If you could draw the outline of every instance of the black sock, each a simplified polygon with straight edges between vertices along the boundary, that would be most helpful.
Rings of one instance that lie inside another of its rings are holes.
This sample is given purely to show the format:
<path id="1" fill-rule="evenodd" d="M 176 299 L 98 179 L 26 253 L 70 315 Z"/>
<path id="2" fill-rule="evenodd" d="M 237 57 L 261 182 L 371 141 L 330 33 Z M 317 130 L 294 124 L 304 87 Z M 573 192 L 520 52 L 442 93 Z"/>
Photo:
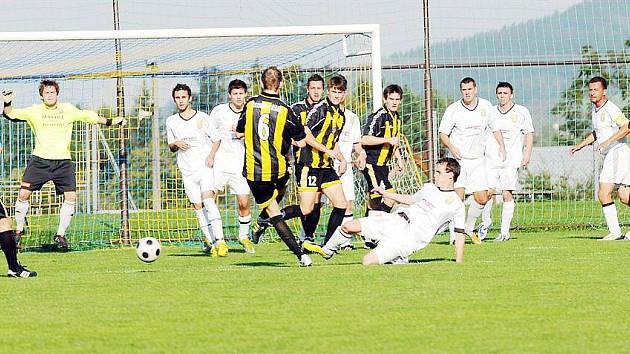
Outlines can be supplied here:
<path id="1" fill-rule="evenodd" d="M 284 221 L 294 218 L 303 216 L 300 208 L 299 205 L 291 205 L 282 209 L 282 216 Z"/>
<path id="2" fill-rule="evenodd" d="M 326 235 L 325 237 L 324 244 L 330 239 L 335 231 L 341 224 L 345 215 L 345 208 L 333 208 L 329 218 Z"/>
<path id="3" fill-rule="evenodd" d="M 17 259 L 17 248 L 15 242 L 15 231 L 9 230 L 0 233 L 0 245 L 5 255 L 6 259 L 9 269 L 14 271 L 18 270 L 19 266 Z"/>
<path id="4" fill-rule="evenodd" d="M 390 213 L 393 207 L 388 205 L 383 202 L 381 202 L 378 209 L 379 210 L 389 213 Z"/>
<path id="5" fill-rule="evenodd" d="M 283 220 L 281 215 L 278 215 L 271 218 L 270 220 L 272 224 L 276 230 L 278 234 L 283 241 L 288 247 L 299 259 L 303 253 L 294 236 L 285 221 Z"/>
<path id="6" fill-rule="evenodd" d="M 306 215 L 302 217 L 302 223 L 306 239 L 314 239 L 314 234 L 316 230 L 319 220 L 319 213 L 318 213 L 311 212 L 311 213 Z"/>

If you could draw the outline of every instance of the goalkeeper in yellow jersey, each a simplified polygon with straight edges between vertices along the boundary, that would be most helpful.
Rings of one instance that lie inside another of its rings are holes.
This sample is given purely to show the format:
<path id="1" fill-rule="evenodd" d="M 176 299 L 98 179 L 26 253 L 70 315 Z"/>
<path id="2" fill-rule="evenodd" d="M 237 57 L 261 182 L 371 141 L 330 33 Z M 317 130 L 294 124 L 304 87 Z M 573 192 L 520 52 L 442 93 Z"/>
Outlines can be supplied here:
<path id="1" fill-rule="evenodd" d="M 24 121 L 28 123 L 35 137 L 35 147 L 26 168 L 17 200 L 15 205 L 16 237 L 19 243 L 24 230 L 25 222 L 29 207 L 29 200 L 32 193 L 41 189 L 46 182 L 52 181 L 58 194 L 63 193 L 64 199 L 59 212 L 60 217 L 58 229 L 54 241 L 61 250 L 68 250 L 68 244 L 65 234 L 75 210 L 76 200 L 76 185 L 75 166 L 71 159 L 70 148 L 74 122 L 79 121 L 94 124 L 112 125 L 125 124 L 125 119 L 120 117 L 112 118 L 102 118 L 95 111 L 81 110 L 71 104 L 58 102 L 59 86 L 54 80 L 42 80 L 39 86 L 39 93 L 43 102 L 24 109 L 14 109 L 11 104 L 16 95 L 11 91 L 3 91 L 4 107 L 3 113 L 4 117 L 12 121 Z"/>

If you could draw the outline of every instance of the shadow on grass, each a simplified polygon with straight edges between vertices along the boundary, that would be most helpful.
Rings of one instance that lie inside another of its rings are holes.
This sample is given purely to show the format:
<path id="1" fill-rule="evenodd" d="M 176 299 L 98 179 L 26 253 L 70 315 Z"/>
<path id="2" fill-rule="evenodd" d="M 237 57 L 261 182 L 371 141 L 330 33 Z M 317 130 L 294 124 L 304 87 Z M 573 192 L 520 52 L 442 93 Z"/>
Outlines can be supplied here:
<path id="1" fill-rule="evenodd" d="M 170 257 L 205 257 L 209 258 L 211 257 L 208 253 L 204 253 L 200 251 L 201 252 L 195 253 L 187 253 L 169 254 L 166 256 Z"/>
<path id="2" fill-rule="evenodd" d="M 601 236 L 566 236 L 568 237 L 564 237 L 564 239 L 576 239 L 599 240 L 603 237 Z"/>
<path id="3" fill-rule="evenodd" d="M 442 261 L 453 262 L 454 260 L 450 258 L 430 258 L 428 259 L 413 259 L 409 261 L 410 265 L 412 263 L 423 263 L 440 262 Z"/>
<path id="4" fill-rule="evenodd" d="M 290 267 L 292 266 L 285 263 L 279 262 L 268 262 L 260 261 L 258 262 L 245 262 L 237 263 L 233 264 L 236 266 L 255 267 L 282 267 L 280 268 L 286 267 Z"/>
<path id="5" fill-rule="evenodd" d="M 71 246 L 69 249 L 64 250 L 59 248 L 57 244 L 43 244 L 37 247 L 26 247 L 24 251 L 32 252 L 37 253 L 67 253 L 73 251 L 74 251 Z"/>

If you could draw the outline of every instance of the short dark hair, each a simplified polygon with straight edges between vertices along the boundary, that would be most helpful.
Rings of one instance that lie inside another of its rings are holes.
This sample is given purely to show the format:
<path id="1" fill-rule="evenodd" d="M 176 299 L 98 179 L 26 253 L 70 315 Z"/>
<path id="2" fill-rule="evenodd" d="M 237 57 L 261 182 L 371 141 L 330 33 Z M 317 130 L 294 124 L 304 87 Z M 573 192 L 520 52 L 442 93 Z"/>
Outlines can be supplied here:
<path id="1" fill-rule="evenodd" d="M 51 86 L 55 88 L 57 94 L 59 94 L 59 86 L 57 82 L 53 80 L 42 80 L 40 83 L 39 88 L 38 88 L 40 96 L 43 96 L 43 92 L 46 86 L 47 87 L 51 87 Z"/>
<path id="2" fill-rule="evenodd" d="M 342 91 L 346 91 L 347 89 L 347 81 L 345 77 L 342 75 L 338 74 L 333 76 L 328 80 L 328 89 L 334 88 L 338 89 Z"/>
<path id="3" fill-rule="evenodd" d="M 474 87 L 476 87 L 476 83 L 474 79 L 470 77 L 464 77 L 460 82 L 460 87 L 461 89 L 461 85 L 466 84 L 472 83 Z"/>
<path id="4" fill-rule="evenodd" d="M 384 89 L 383 94 L 383 98 L 385 98 L 385 99 L 392 93 L 398 93 L 401 97 L 402 99 L 403 94 L 403 90 L 399 85 L 395 84 L 390 84 Z"/>
<path id="5" fill-rule="evenodd" d="M 322 86 L 324 86 L 325 82 L 324 78 L 320 75 L 318 74 L 314 74 L 310 76 L 307 81 L 306 86 L 308 88 L 311 82 L 318 82 L 316 81 L 322 82 Z"/>
<path id="6" fill-rule="evenodd" d="M 440 159 L 436 163 L 437 165 L 444 164 L 446 165 L 446 171 L 449 172 L 453 173 L 453 178 L 454 182 L 456 182 L 460 174 L 461 169 L 460 165 L 456 159 L 449 157 L 445 157 Z"/>
<path id="7" fill-rule="evenodd" d="M 247 92 L 247 86 L 245 82 L 239 79 L 235 79 L 231 81 L 230 81 L 228 85 L 228 93 L 231 94 L 231 91 L 234 89 L 240 89 L 240 88 L 244 89 L 245 92 Z"/>
<path id="8" fill-rule="evenodd" d="M 607 89 L 608 84 L 606 79 L 600 76 L 595 76 L 589 80 L 589 84 L 596 83 L 598 82 L 601 83 L 604 89 Z"/>
<path id="9" fill-rule="evenodd" d="M 262 72 L 261 78 L 263 89 L 273 90 L 277 90 L 279 88 L 280 84 L 283 80 L 283 76 L 281 71 L 275 66 L 270 66 Z"/>
<path id="10" fill-rule="evenodd" d="M 178 83 L 173 89 L 172 92 L 172 97 L 174 100 L 176 91 L 178 91 L 182 90 L 186 91 L 190 98 L 191 96 L 192 98 L 192 92 L 189 86 L 185 84 Z"/>
<path id="11" fill-rule="evenodd" d="M 499 82 L 495 90 L 495 94 L 497 92 L 499 88 L 509 88 L 511 94 L 512 93 L 514 92 L 513 87 L 509 82 Z"/>

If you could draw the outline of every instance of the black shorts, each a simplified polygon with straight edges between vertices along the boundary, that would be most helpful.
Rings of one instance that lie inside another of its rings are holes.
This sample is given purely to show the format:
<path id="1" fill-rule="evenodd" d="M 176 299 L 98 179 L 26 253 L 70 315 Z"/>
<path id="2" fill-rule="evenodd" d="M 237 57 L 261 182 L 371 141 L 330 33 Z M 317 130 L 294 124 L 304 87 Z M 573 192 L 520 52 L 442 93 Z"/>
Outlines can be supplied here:
<path id="1" fill-rule="evenodd" d="M 333 168 L 314 168 L 302 165 L 298 165 L 296 168 L 296 179 L 299 192 L 317 192 L 337 184 L 341 184 L 341 180 Z"/>
<path id="2" fill-rule="evenodd" d="M 368 191 L 371 191 L 374 187 L 378 186 L 383 188 L 387 191 L 393 192 L 395 191 L 389 179 L 390 170 L 388 166 L 378 166 L 370 164 L 366 164 L 366 167 L 362 171 L 367 183 Z M 382 197 L 377 193 L 370 193 L 370 199 L 374 199 Z"/>
<path id="3" fill-rule="evenodd" d="M 31 191 L 39 191 L 45 183 L 49 181 L 54 182 L 56 193 L 61 194 L 65 192 L 69 192 L 76 191 L 76 185 L 75 164 L 70 160 L 54 160 L 44 159 L 36 156 L 32 156 L 27 165 L 21 184 L 21 188 Z"/>
<path id="4" fill-rule="evenodd" d="M 2 202 L 2 200 L 0 200 L 0 219 L 8 218 L 9 216 L 8 212 L 5 206 Z"/>
<path id="5" fill-rule="evenodd" d="M 253 181 L 247 180 L 247 182 L 254 198 L 258 206 L 262 209 L 266 208 L 285 189 L 290 176 L 287 173 L 284 177 L 270 181 Z"/>

